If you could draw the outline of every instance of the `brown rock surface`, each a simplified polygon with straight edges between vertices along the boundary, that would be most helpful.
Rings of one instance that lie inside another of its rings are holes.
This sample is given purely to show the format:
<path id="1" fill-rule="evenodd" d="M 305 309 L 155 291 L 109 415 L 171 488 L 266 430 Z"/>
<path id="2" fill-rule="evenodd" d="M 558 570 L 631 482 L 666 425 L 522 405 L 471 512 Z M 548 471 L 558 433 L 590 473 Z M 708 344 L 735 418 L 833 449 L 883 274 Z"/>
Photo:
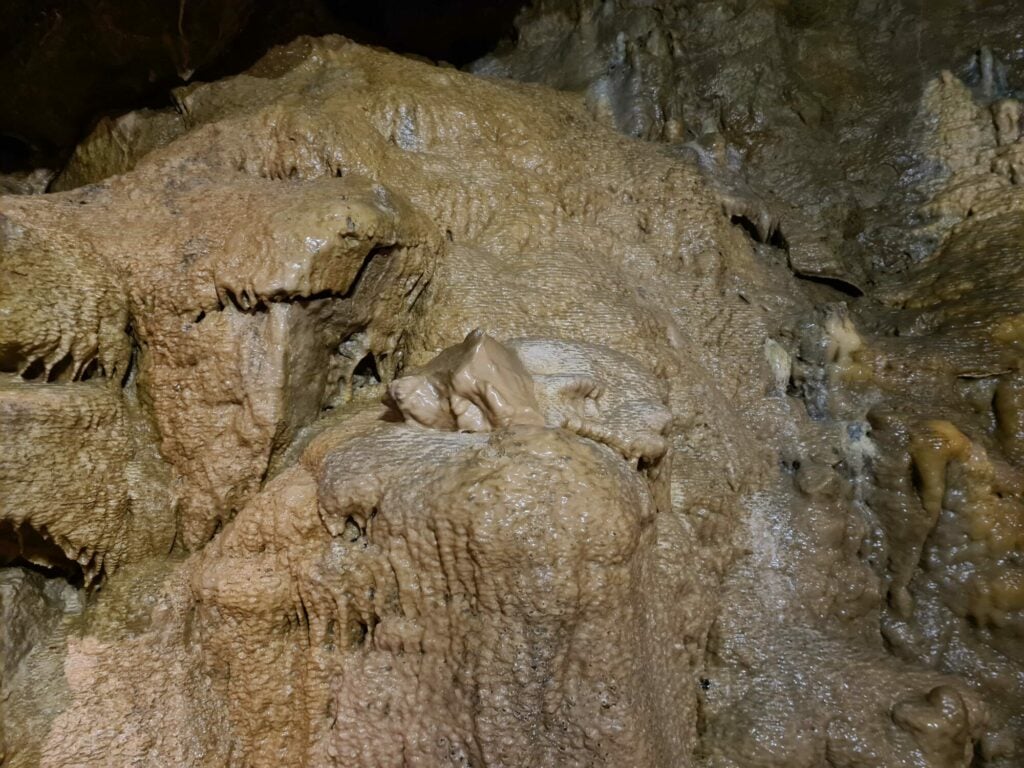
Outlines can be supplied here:
<path id="1" fill-rule="evenodd" d="M 838 276 L 851 285 L 872 274 L 869 303 L 794 277 L 772 210 L 714 182 L 691 154 L 622 136 L 593 118 L 594 98 L 464 74 L 328 37 L 275 49 L 245 75 L 176 91 L 177 110 L 105 122 L 80 148 L 50 194 L 0 197 L 0 528 L 5 579 L 0 582 L 0 759 L 5 765 L 388 766 L 1016 766 L 1022 758 L 1022 436 L 1020 234 L 1012 103 L 985 110 L 953 75 L 938 75 L 921 93 L 920 150 L 949 170 L 930 182 L 921 231 L 940 246 L 903 271 Z M 672 139 L 670 119 L 641 134 Z"/>

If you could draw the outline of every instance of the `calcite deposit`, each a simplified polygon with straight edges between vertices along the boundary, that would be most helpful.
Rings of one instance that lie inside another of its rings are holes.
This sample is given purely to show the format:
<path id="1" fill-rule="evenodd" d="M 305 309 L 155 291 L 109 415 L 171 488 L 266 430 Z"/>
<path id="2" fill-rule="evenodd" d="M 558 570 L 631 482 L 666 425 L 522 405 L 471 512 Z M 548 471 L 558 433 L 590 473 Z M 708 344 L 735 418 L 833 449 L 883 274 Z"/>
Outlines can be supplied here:
<path id="1" fill-rule="evenodd" d="M 818 141 L 802 158 L 754 151 L 738 111 L 715 124 L 685 79 L 708 64 L 665 30 L 714 26 L 683 2 L 630 6 L 540 4 L 520 18 L 520 39 L 463 72 L 332 37 L 296 39 L 235 77 L 177 88 L 173 107 L 101 120 L 45 192 L 0 196 L 0 762 L 5 766 L 513 766 L 1010 768 L 1024 763 L 1024 307 L 1021 110 L 989 48 L 976 53 L 977 82 L 938 66 L 922 82 L 899 124 L 922 172 L 902 187 L 886 175 L 868 216 L 868 132 L 852 133 L 841 203 L 803 188 L 830 121 L 805 80 L 789 107 Z M 769 17 L 801 29 L 814 25 L 786 3 L 752 4 L 738 30 Z M 555 75 L 541 52 L 578 51 Z M 855 99 L 860 81 L 835 90 L 834 110 Z M 792 63 L 767 79 L 772 90 L 801 67 Z"/>

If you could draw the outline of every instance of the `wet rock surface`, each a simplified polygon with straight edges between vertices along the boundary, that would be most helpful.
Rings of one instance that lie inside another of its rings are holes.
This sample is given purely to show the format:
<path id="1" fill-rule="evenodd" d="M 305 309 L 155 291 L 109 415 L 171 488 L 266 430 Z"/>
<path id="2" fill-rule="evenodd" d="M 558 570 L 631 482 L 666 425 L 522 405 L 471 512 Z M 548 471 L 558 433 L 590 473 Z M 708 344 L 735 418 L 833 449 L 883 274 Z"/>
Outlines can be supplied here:
<path id="1" fill-rule="evenodd" d="M 539 3 L 519 15 L 517 37 L 461 72 L 329 37 L 297 39 L 237 77 L 175 90 L 175 109 L 140 111 L 101 123 L 52 182 L 12 179 L 0 201 L 0 614 L 0 759 L 7 765 L 171 765 L 988 766 L 1010 768 L 1024 761 L 1024 320 L 1020 39 L 1024 17 L 1007 5 L 864 3 Z"/>

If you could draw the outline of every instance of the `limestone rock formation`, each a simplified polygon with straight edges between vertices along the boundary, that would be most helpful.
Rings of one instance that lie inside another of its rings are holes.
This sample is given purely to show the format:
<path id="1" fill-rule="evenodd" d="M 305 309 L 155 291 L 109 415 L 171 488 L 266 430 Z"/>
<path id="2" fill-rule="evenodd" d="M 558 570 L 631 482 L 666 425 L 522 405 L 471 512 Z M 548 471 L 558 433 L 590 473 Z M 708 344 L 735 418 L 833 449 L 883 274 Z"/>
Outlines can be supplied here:
<path id="1" fill-rule="evenodd" d="M 403 375 L 389 385 L 388 396 L 406 420 L 431 428 L 467 431 L 486 431 L 518 425 L 544 425 L 534 396 L 532 379 L 515 353 L 488 336 L 481 329 L 474 329 L 461 344 L 447 349 L 418 373 Z"/>
<path id="2" fill-rule="evenodd" d="M 670 40 L 648 35 L 644 55 L 626 35 L 614 43 L 639 69 L 570 78 L 578 93 L 464 73 L 333 38 L 299 38 L 234 78 L 177 89 L 174 110 L 141 112 L 100 123 L 45 193 L 0 196 L 0 760 L 5 766 L 152 765 L 215 766 L 1015 766 L 1024 758 L 1021 554 L 1024 550 L 1024 387 L 1021 377 L 1019 111 L 1005 93 L 975 94 L 954 74 L 937 71 L 915 102 L 917 151 L 943 167 L 917 190 L 914 237 L 937 247 L 891 271 L 832 249 L 834 219 L 815 231 L 806 197 L 769 196 L 708 164 L 706 149 L 654 142 L 682 140 L 688 105 L 644 106 L 650 73 L 669 81 Z M 476 66 L 477 72 L 521 75 L 546 38 L 539 32 Z M 661 28 L 639 9 L 632 30 Z M 822 118 L 812 102 L 800 102 L 809 125 Z"/>

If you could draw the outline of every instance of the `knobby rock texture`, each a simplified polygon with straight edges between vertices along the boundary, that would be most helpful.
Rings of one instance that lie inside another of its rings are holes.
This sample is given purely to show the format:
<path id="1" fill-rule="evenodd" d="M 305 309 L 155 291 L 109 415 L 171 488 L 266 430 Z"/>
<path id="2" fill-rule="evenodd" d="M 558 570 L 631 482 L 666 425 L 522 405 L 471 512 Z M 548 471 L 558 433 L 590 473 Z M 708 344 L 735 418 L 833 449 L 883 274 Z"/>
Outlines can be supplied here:
<path id="1" fill-rule="evenodd" d="M 1024 155 L 1014 65 L 999 55 L 1015 28 L 987 6 L 971 18 L 997 40 L 960 51 L 943 37 L 955 4 L 938 2 L 930 22 L 903 4 L 788 2 L 539 3 L 520 14 L 518 37 L 463 72 L 331 37 L 297 39 L 233 78 L 176 89 L 174 110 L 142 110 L 101 122 L 43 193 L 0 196 L 0 759 L 4 766 L 590 766 L 1008 768 L 1024 763 Z M 910 67 L 892 43 L 911 31 L 924 41 Z"/>

